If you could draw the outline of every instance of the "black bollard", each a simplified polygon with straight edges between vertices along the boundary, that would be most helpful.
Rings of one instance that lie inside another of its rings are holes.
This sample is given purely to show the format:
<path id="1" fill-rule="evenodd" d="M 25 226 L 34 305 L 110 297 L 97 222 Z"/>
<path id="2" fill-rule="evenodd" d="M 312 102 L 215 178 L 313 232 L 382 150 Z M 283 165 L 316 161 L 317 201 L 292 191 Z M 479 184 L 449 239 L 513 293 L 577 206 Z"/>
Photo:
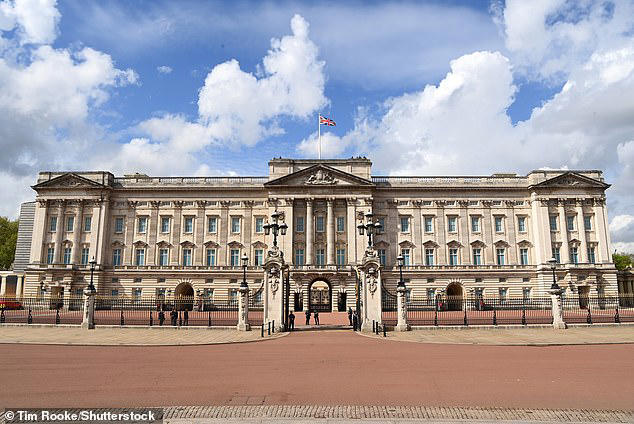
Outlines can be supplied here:
<path id="1" fill-rule="evenodd" d="M 150 311 L 149 326 L 152 326 L 153 324 L 153 316 L 152 311 Z"/>
<path id="2" fill-rule="evenodd" d="M 386 337 L 386 327 L 384 323 L 383 326 L 383 337 Z"/>
<path id="3" fill-rule="evenodd" d="M 261 328 L 261 337 L 264 337 L 264 326 L 262 323 Z"/>
<path id="4" fill-rule="evenodd" d="M 374 334 L 376 331 L 376 324 L 375 320 L 373 320 L 373 324 L 372 331 Z"/>
<path id="5" fill-rule="evenodd" d="M 275 322 L 273 319 L 272 324 L 272 333 L 275 333 Z"/>
<path id="6" fill-rule="evenodd" d="M 271 322 L 266 323 L 268 324 L 268 335 L 271 335 Z"/>

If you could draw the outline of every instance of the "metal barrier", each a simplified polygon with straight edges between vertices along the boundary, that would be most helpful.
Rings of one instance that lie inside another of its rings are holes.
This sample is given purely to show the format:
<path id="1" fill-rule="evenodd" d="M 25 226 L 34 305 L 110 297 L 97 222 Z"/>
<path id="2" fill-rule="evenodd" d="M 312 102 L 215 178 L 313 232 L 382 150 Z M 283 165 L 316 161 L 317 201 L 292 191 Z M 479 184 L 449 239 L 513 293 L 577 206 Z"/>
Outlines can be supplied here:
<path id="1" fill-rule="evenodd" d="M 634 305 L 630 302 L 623 302 L 623 299 L 616 296 L 588 297 L 589 296 L 566 296 L 562 301 L 564 321 L 567 323 L 584 323 L 588 324 L 601 323 L 611 323 L 634 322 Z"/>
<path id="2" fill-rule="evenodd" d="M 69 297 L 22 297 L 18 299 L 14 297 L 0 297 L 0 323 L 50 324 L 81 324 L 83 317 L 83 298 L 79 296 L 71 296 Z"/>

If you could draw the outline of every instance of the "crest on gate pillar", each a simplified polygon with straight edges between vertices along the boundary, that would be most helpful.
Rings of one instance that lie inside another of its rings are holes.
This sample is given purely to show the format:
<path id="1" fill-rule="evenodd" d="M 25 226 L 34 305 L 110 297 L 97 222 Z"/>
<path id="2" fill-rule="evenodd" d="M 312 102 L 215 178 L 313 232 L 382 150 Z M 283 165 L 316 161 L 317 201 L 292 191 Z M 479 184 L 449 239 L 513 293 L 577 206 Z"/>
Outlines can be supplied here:
<path id="1" fill-rule="evenodd" d="M 381 323 L 381 265 L 378 255 L 374 249 L 367 249 L 361 264 L 358 268 L 359 277 L 362 283 L 362 289 L 360 295 L 362 296 L 361 325 L 362 331 L 371 331 L 372 327 L 372 321 Z"/>
<path id="2" fill-rule="evenodd" d="M 277 331 L 283 329 L 283 292 L 282 287 L 284 282 L 283 275 L 283 271 L 285 268 L 285 264 L 281 250 L 277 249 L 276 246 L 268 251 L 266 259 L 264 263 L 264 290 L 265 294 L 264 311 L 264 326 L 269 322 L 274 323 Z"/>

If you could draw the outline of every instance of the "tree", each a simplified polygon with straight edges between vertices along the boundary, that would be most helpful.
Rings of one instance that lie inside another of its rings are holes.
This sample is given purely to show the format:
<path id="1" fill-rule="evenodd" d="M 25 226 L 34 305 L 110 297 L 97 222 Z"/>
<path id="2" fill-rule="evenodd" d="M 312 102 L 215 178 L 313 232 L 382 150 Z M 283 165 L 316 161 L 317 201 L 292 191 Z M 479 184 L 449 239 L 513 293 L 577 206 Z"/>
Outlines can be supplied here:
<path id="1" fill-rule="evenodd" d="M 620 271 L 625 270 L 628 266 L 632 266 L 633 261 L 632 259 L 632 255 L 614 253 L 612 256 L 615 267 Z"/>
<path id="2" fill-rule="evenodd" d="M 17 241 L 18 229 L 18 220 L 12 221 L 5 217 L 0 217 L 0 270 L 9 270 L 14 260 Z"/>

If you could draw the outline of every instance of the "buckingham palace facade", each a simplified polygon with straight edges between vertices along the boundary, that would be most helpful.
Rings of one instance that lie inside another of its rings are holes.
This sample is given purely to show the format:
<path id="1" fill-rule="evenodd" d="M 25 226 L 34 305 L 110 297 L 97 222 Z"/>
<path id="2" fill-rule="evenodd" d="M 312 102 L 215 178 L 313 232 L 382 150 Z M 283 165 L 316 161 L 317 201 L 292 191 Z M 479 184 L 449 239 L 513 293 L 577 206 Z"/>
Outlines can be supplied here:
<path id="1" fill-rule="evenodd" d="M 33 188 L 36 192 L 30 254 L 21 295 L 25 296 L 79 294 L 90 278 L 89 261 L 96 258 L 95 284 L 99 294 L 135 297 L 192 295 L 226 299 L 236 295 L 242 276 L 241 256 L 248 256 L 247 283 L 256 296 L 263 283 L 262 263 L 274 239 L 263 230 L 274 211 L 281 212 L 289 231 L 277 240 L 286 262 L 290 266 L 291 308 L 308 303 L 314 281 L 321 281 L 334 311 L 355 303 L 355 265 L 361 262 L 368 240 L 356 228 L 369 211 L 382 227 L 372 243 L 379 255 L 384 286 L 393 291 L 399 277 L 396 257 L 403 255 L 403 275 L 411 295 L 422 297 L 438 295 L 533 296 L 543 295 L 554 279 L 548 261 L 553 256 L 559 263 L 556 274 L 560 286 L 575 294 L 617 294 L 617 276 L 611 257 L 605 198 L 606 184 L 600 171 L 536 170 L 525 176 L 510 174 L 462 177 L 372 176 L 370 159 L 362 158 L 323 160 L 277 158 L 270 161 L 268 177 L 155 177 L 139 174 L 117 177 L 109 172 L 41 172 Z"/>

